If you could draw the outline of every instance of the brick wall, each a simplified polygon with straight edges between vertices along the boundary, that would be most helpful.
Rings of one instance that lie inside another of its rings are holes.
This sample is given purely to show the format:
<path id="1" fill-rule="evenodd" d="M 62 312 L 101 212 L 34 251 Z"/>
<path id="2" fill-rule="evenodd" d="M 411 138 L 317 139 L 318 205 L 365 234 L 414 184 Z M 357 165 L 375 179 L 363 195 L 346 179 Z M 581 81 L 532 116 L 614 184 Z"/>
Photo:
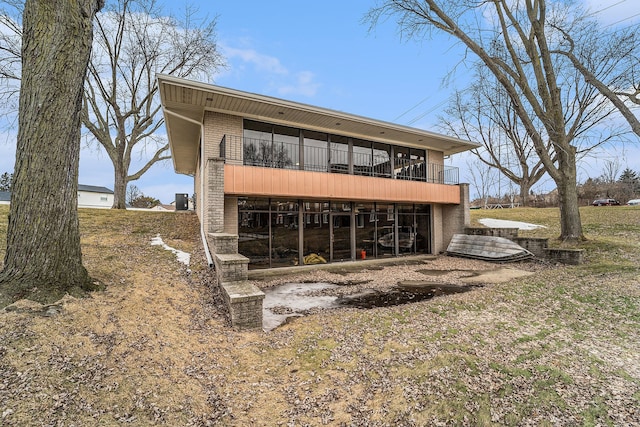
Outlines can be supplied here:
<path id="1" fill-rule="evenodd" d="M 205 143 L 205 158 L 220 157 L 219 146 L 222 139 L 225 135 L 242 136 L 243 132 L 243 120 L 241 116 L 237 116 L 207 111 L 205 114 L 204 121 Z M 238 147 L 227 147 L 227 150 L 238 150 Z M 242 148 L 240 145 L 239 149 L 241 152 Z M 239 154 L 237 152 L 233 154 Z"/>
<path id="2" fill-rule="evenodd" d="M 454 234 L 464 233 L 466 227 L 470 226 L 469 195 L 469 184 L 459 184 L 460 190 L 460 203 L 456 205 L 442 205 L 442 222 L 443 226 L 442 231 L 442 241 L 443 250 L 445 250 Z"/>

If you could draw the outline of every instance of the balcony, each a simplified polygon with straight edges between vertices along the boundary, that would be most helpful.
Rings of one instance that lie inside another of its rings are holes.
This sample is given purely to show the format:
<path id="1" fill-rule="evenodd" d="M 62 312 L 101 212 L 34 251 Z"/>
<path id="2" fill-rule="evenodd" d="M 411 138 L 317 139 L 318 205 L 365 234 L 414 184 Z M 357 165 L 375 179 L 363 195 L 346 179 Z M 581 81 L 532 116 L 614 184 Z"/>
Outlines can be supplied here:
<path id="1" fill-rule="evenodd" d="M 228 164 L 292 170 L 352 175 L 449 185 L 459 185 L 459 168 L 426 162 L 418 159 L 394 158 L 387 153 L 373 150 L 357 152 L 342 145 L 327 144 L 327 147 L 307 146 L 297 143 L 253 139 L 230 135 L 225 135 L 220 142 L 220 154 Z"/>

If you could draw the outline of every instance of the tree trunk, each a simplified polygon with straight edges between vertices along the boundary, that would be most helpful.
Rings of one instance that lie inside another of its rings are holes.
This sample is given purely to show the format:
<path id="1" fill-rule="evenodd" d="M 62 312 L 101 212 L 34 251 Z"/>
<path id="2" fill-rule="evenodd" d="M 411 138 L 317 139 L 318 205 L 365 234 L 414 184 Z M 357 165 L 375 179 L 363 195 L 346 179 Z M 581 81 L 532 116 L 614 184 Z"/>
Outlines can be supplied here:
<path id="1" fill-rule="evenodd" d="M 124 167 L 121 161 L 116 161 L 118 162 L 114 162 L 114 201 L 111 209 L 126 209 L 126 190 L 127 184 L 126 177 L 128 171 Z"/>
<path id="2" fill-rule="evenodd" d="M 529 194 L 531 186 L 530 182 L 529 181 L 525 179 L 526 180 L 522 180 L 519 182 L 520 188 L 520 202 L 522 207 L 526 207 L 529 206 Z"/>
<path id="3" fill-rule="evenodd" d="M 565 145 L 566 149 L 561 152 L 558 157 L 558 174 L 559 178 L 555 180 L 558 192 L 560 212 L 560 221 L 561 231 L 560 240 L 569 243 L 573 243 L 584 240 L 578 201 L 576 164 L 575 154 L 576 152 L 575 147 L 569 145 Z"/>
<path id="4" fill-rule="evenodd" d="M 102 4 L 95 0 L 64 1 L 60 0 L 27 0 L 24 7 L 22 55 L 22 77 L 19 106 L 19 126 L 13 187 L 7 233 L 7 247 L 3 270 L 0 274 L 0 307 L 19 299 L 27 298 L 42 302 L 52 302 L 67 293 L 79 294 L 92 287 L 90 278 L 82 263 L 77 207 L 77 189 L 80 143 L 80 112 L 84 79 L 92 43 L 92 20 Z"/>

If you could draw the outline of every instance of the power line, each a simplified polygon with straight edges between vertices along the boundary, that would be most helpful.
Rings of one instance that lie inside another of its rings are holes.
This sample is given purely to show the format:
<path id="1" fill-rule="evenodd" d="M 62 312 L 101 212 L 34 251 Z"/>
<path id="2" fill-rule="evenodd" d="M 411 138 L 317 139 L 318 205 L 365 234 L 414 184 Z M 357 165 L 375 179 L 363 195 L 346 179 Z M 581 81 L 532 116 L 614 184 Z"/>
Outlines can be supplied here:
<path id="1" fill-rule="evenodd" d="M 419 115 L 415 117 L 407 123 L 407 125 L 411 125 L 413 124 L 427 115 L 431 113 L 445 104 L 450 100 L 446 99 L 445 99 L 428 110 Z"/>
<path id="2" fill-rule="evenodd" d="M 428 95 L 416 104 L 401 114 L 393 120 L 394 122 L 396 121 L 411 111 L 416 108 L 420 105 L 424 103 L 426 100 L 430 98 L 430 96 Z"/>
<path id="3" fill-rule="evenodd" d="M 587 17 L 595 15 L 609 9 L 614 7 L 618 5 L 626 2 L 628 0 L 622 0 L 618 2 L 603 8 L 599 10 L 586 15 L 585 17 Z"/>

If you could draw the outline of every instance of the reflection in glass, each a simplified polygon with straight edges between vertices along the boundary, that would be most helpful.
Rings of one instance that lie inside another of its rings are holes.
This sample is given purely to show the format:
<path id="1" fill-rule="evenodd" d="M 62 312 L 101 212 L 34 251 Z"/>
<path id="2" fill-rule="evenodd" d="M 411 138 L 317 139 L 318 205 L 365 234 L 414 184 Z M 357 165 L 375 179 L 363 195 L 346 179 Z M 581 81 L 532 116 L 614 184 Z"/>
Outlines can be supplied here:
<path id="1" fill-rule="evenodd" d="M 376 237 L 377 249 L 377 257 L 395 256 L 395 224 L 394 205 L 381 203 L 376 205 L 376 229 L 377 233 Z"/>
<path id="2" fill-rule="evenodd" d="M 270 268 L 269 255 L 269 201 L 265 198 L 238 198 L 238 252 L 250 259 L 250 268 Z"/>
<path id="3" fill-rule="evenodd" d="M 327 172 L 328 166 L 328 137 L 325 133 L 310 131 L 304 131 L 304 170 Z"/>
<path id="4" fill-rule="evenodd" d="M 373 145 L 373 175 L 380 177 L 391 177 L 391 149 L 390 145 L 375 142 Z"/>
<path id="5" fill-rule="evenodd" d="M 332 261 L 344 261 L 351 260 L 351 235 L 350 231 L 351 225 L 351 215 L 347 213 L 334 213 L 331 215 L 332 219 L 333 230 Z"/>
<path id="6" fill-rule="evenodd" d="M 353 173 L 356 175 L 372 176 L 372 168 L 373 164 L 372 151 L 371 147 L 372 143 L 368 141 L 353 139 Z"/>
<path id="7" fill-rule="evenodd" d="M 330 150 L 330 172 L 337 173 L 349 173 L 349 161 L 348 138 L 334 135 L 331 135 Z"/>
<path id="8" fill-rule="evenodd" d="M 300 132 L 299 129 L 276 125 L 274 127 L 274 158 L 278 160 L 275 167 L 290 169 L 299 169 L 299 136 Z"/>
<path id="9" fill-rule="evenodd" d="M 395 147 L 395 154 L 396 158 L 394 162 L 394 172 L 396 179 L 402 179 L 409 180 L 411 177 L 411 168 L 409 152 L 409 147 Z"/>
<path id="10" fill-rule="evenodd" d="M 374 258 L 377 256 L 376 245 L 376 215 L 374 209 L 373 203 L 356 203 L 354 208 L 356 213 L 356 259 Z"/>
<path id="11" fill-rule="evenodd" d="M 276 267 L 291 266 L 296 264 L 298 259 L 298 201 L 276 200 L 271 200 L 271 207 L 271 263 L 272 267 Z"/>
<path id="12" fill-rule="evenodd" d="M 312 254 L 318 255 L 328 262 L 330 261 L 330 241 L 329 206 L 329 202 L 317 201 L 308 201 L 304 203 L 305 212 L 304 217 L 304 231 L 303 256 L 306 257 Z"/>
<path id="13" fill-rule="evenodd" d="M 416 149 L 412 148 L 410 151 L 411 175 L 413 180 L 426 181 L 427 173 L 426 154 L 425 150 Z"/>

